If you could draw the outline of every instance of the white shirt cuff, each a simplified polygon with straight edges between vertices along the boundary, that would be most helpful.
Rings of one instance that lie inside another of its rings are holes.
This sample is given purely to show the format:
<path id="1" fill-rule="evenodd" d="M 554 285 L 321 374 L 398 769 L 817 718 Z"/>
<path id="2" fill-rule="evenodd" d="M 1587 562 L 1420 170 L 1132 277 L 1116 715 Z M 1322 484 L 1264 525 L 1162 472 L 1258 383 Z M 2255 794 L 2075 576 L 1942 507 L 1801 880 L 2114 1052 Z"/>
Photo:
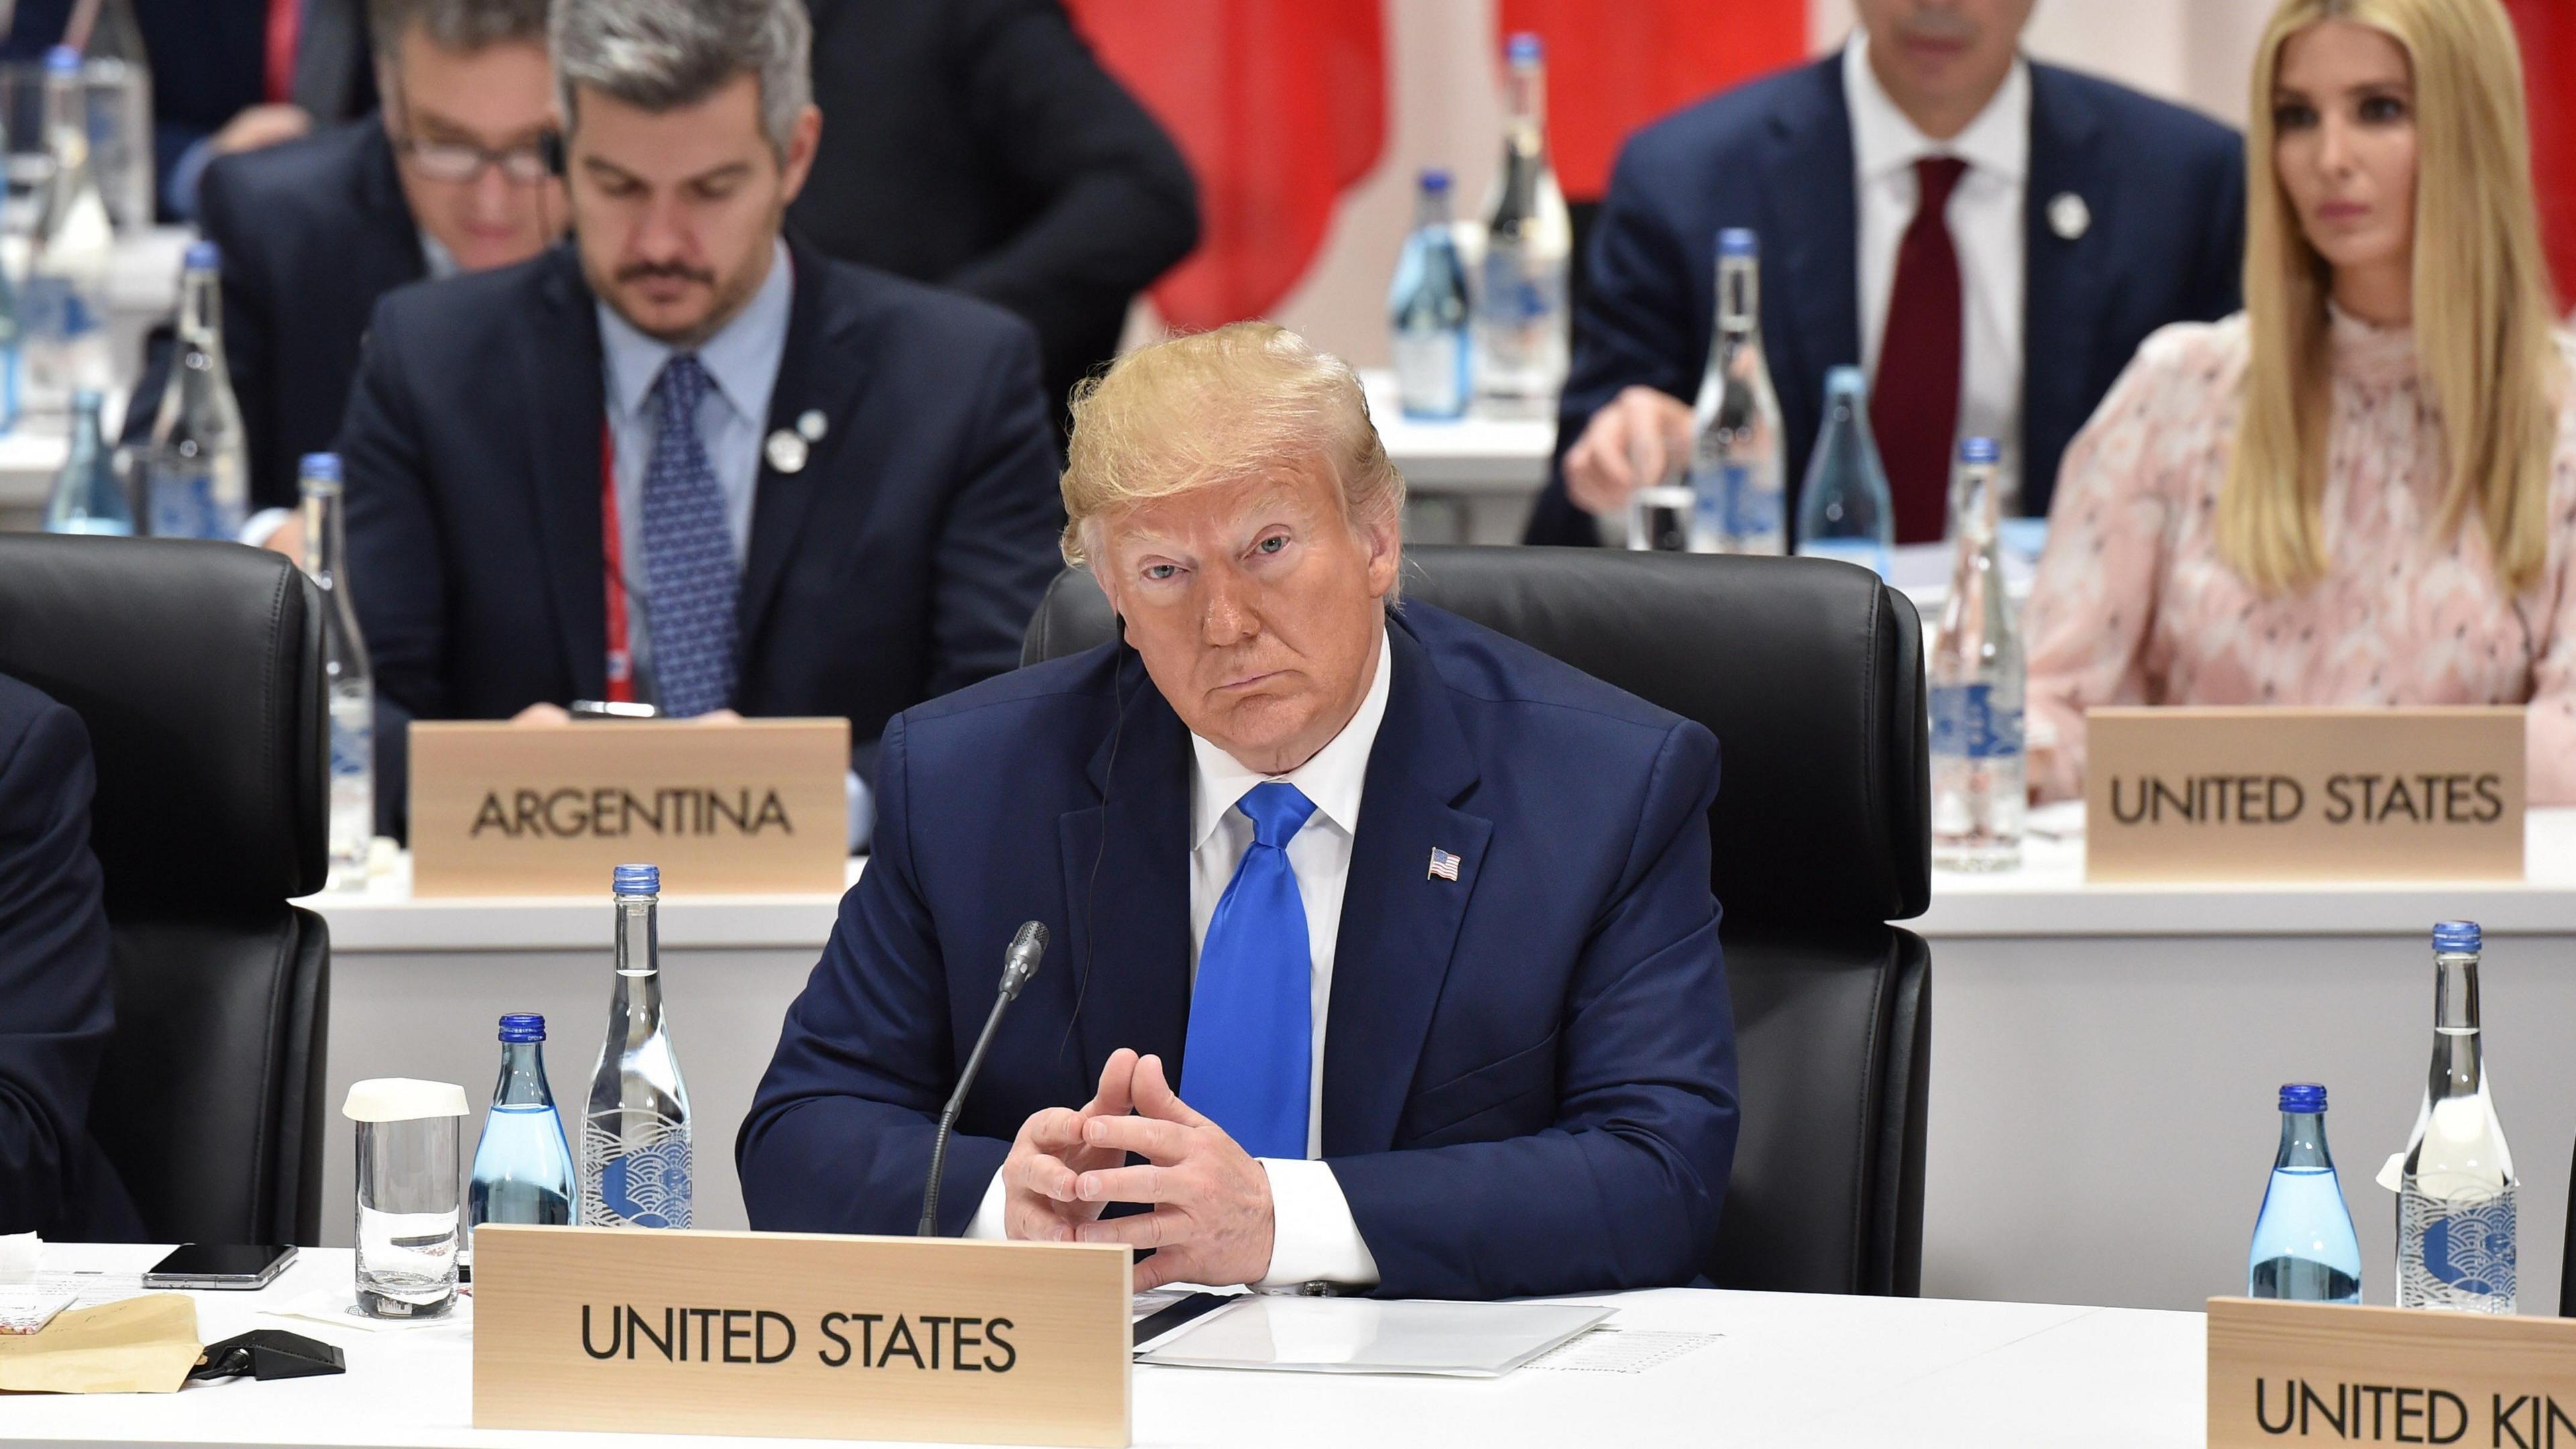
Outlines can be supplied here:
<path id="1" fill-rule="evenodd" d="M 273 507 L 259 510 L 247 519 L 237 536 L 239 542 L 255 547 L 265 546 L 269 540 L 294 514 L 294 510 Z"/>
<path id="2" fill-rule="evenodd" d="M 1380 1280 L 1379 1269 L 1353 1218 L 1347 1199 L 1332 1169 L 1322 1160 L 1257 1159 L 1268 1174 L 1274 1210 L 1274 1242 L 1269 1267 L 1255 1287 L 1284 1287 L 1319 1281 L 1357 1288 L 1373 1288 Z"/>
<path id="3" fill-rule="evenodd" d="M 965 1239 L 998 1240 L 1005 1238 L 1005 1193 L 1002 1174 L 998 1169 L 990 1180 L 976 1212 L 970 1221 L 963 1235 Z"/>

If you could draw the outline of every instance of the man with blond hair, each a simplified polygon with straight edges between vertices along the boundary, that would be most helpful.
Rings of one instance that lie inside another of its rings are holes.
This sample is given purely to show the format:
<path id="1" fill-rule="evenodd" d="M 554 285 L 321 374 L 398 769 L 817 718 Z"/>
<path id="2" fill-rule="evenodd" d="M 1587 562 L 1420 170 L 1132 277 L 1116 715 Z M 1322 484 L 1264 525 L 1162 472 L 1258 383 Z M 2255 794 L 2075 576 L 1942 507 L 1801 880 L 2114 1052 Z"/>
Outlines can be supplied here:
<path id="1" fill-rule="evenodd" d="M 1737 1132 L 1733 1034 L 1712 898 L 1707 814 L 1718 780 L 1709 732 L 1456 616 L 1397 598 L 1403 480 L 1385 456 L 1351 370 L 1274 325 L 1240 324 L 1134 352 L 1078 398 L 1064 491 L 1067 559 L 1090 569 L 1122 621 L 1122 641 L 995 679 L 899 715 L 883 737 L 876 851 L 786 1029 L 737 1146 L 755 1228 L 900 1234 L 914 1226 L 938 1113 L 996 997 L 997 960 L 1022 919 L 1046 924 L 1054 950 L 995 1040 L 945 1157 L 940 1233 L 1152 1248 L 1134 1281 L 1311 1286 L 1405 1297 L 1487 1298 L 1691 1283 L 1710 1249 Z"/>

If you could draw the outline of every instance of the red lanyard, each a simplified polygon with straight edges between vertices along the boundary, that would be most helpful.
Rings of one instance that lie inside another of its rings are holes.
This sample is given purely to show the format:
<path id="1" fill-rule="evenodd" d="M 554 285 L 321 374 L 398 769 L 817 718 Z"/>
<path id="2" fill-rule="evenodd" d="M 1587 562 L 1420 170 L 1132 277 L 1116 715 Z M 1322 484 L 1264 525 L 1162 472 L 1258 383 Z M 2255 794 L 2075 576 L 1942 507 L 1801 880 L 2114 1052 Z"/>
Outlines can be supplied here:
<path id="1" fill-rule="evenodd" d="M 635 694 L 623 569 L 620 518 L 614 475 L 614 443 L 610 428 L 603 417 L 601 429 L 602 486 L 601 498 L 605 589 L 606 649 L 605 687 L 607 699 L 613 702 L 634 702 Z"/>

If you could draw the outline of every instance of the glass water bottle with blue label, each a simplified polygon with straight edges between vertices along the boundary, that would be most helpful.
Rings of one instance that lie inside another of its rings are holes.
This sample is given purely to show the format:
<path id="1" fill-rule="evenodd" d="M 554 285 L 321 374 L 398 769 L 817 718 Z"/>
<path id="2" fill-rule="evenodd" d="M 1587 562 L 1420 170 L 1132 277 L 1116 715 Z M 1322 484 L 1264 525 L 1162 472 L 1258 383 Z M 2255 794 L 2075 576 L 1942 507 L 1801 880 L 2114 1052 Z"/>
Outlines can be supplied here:
<path id="1" fill-rule="evenodd" d="M 1567 374 L 1569 354 L 1569 283 L 1572 240 L 1570 213 L 1549 157 L 1545 123 L 1546 89 L 1542 43 L 1535 34 L 1515 34 L 1508 40 L 1505 85 L 1506 135 L 1488 207 L 1483 255 L 1474 300 L 1474 377 L 1480 408 L 1493 416 L 1552 418 Z"/>
<path id="2" fill-rule="evenodd" d="M 248 513 L 249 465 L 244 421 L 230 383 L 221 329 L 221 254 L 215 243 L 199 241 L 186 251 L 176 343 L 169 378 L 151 429 L 144 470 L 147 514 L 153 535 L 231 540 L 239 536 Z"/>
<path id="3" fill-rule="evenodd" d="M 2517 1312 L 2517 1178 L 2489 1090 L 2482 1055 L 2478 976 L 2482 939 L 2477 923 L 2451 920 L 2433 927 L 2436 972 L 2435 1033 L 2426 1093 L 2407 1149 L 2381 1179 L 2397 1191 L 2397 1306 L 2493 1314 Z"/>
<path id="4" fill-rule="evenodd" d="M 82 389 L 72 396 L 71 428 L 65 464 L 56 477 L 42 522 L 46 532 L 128 536 L 138 531 L 132 501 L 114 463 L 114 457 L 105 442 L 101 424 L 102 397 L 96 390 Z"/>
<path id="5" fill-rule="evenodd" d="M 2280 1142 L 2248 1256 L 2248 1296 L 2263 1299 L 2356 1304 L 2361 1301 L 2361 1258 L 2354 1227 L 2324 1135 L 2327 1090 L 2318 1084 L 2285 1084 L 2279 1088 Z"/>
<path id="6" fill-rule="evenodd" d="M 1415 223 L 1402 248 L 1389 296 L 1392 355 L 1401 410 L 1406 417 L 1445 421 L 1463 417 L 1471 399 L 1469 287 L 1455 240 L 1450 201 L 1451 181 L 1447 171 L 1432 168 L 1421 173 Z"/>
<path id="7" fill-rule="evenodd" d="M 1694 445 L 1689 476 L 1697 507 L 1691 540 L 1692 551 L 1779 555 L 1786 547 L 1784 432 L 1780 407 L 1766 361 L 1760 323 L 1759 245 L 1752 230 L 1726 229 L 1717 238 L 1716 307 L 1711 349 L 1694 407 Z"/>
<path id="8" fill-rule="evenodd" d="M 1796 526 L 1796 552 L 1802 556 L 1827 557 L 1869 568 L 1883 577 L 1888 573 L 1894 541 L 1894 522 L 1889 486 L 1869 427 L 1866 383 L 1859 368 L 1846 365 L 1829 369 L 1825 378 L 1825 417 L 1802 490 Z"/>
<path id="9" fill-rule="evenodd" d="M 299 485 L 304 536 L 304 568 L 321 595 L 328 732 L 326 760 L 329 786 L 328 835 L 329 889 L 363 890 L 369 881 L 375 818 L 372 667 L 350 590 L 341 461 L 336 454 L 315 453 L 301 459 Z"/>
<path id="10" fill-rule="evenodd" d="M 2006 870 L 2020 863 L 2026 805 L 2026 765 L 2024 751 L 2024 658 L 2001 568 L 1998 544 L 1998 445 L 1989 437 L 1963 439 L 1952 488 L 1950 527 L 1955 563 L 1928 672 L 1933 851 L 1936 864 L 1962 870 Z"/>
<path id="11" fill-rule="evenodd" d="M 693 1175 L 691 1119 L 687 1093 L 667 1029 L 658 973 L 657 915 L 659 876 L 654 865 L 620 865 L 613 872 L 616 976 L 605 1039 L 591 1086 L 580 1142 L 580 1221 L 586 1225 L 687 1229 L 692 1223 Z"/>
<path id="12" fill-rule="evenodd" d="M 470 1261 L 472 1229 L 486 1223 L 559 1225 L 571 1223 L 577 1184 L 568 1138 L 547 1081 L 542 1053 L 547 1030 L 542 1015 L 514 1013 L 500 1017 L 501 1066 L 483 1133 L 474 1156 L 469 1188 L 468 1251 Z"/>

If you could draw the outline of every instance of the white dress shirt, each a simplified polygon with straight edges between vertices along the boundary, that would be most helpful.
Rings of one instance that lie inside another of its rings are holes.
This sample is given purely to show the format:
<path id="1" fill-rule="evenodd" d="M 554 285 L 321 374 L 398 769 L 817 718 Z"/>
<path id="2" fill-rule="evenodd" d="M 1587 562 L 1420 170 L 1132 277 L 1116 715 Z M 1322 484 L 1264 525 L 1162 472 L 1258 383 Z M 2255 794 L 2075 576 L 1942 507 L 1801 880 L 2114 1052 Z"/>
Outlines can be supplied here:
<path id="1" fill-rule="evenodd" d="M 1923 135 L 1887 95 L 1867 61 L 1867 34 L 1856 30 L 1844 50 L 1843 83 L 1852 126 L 1858 218 L 1857 254 L 1863 369 L 1875 385 L 1901 241 L 1916 214 L 1919 195 L 1914 163 L 1928 157 L 1956 157 L 1968 163 L 1945 212 L 1961 268 L 1964 352 L 1957 437 L 1992 436 L 2002 445 L 2008 496 L 2017 496 L 2023 370 L 2027 193 L 2030 147 L 2031 86 L 2027 62 L 2018 58 L 1992 100 L 1955 138 L 1938 142 Z"/>
<path id="2" fill-rule="evenodd" d="M 1269 1177 L 1274 1207 L 1273 1255 L 1259 1286 L 1284 1286 L 1316 1281 L 1374 1287 L 1379 1272 L 1332 1170 L 1320 1160 L 1322 1103 L 1331 984 L 1348 875 L 1370 757 L 1391 693 L 1391 652 L 1382 631 L 1369 689 L 1348 725 L 1309 761 L 1283 776 L 1250 771 L 1220 747 L 1193 734 L 1192 831 L 1190 898 L 1193 981 L 1212 916 L 1254 838 L 1253 824 L 1236 804 L 1252 787 L 1274 780 L 1290 784 L 1316 806 L 1314 812 L 1285 849 L 1307 920 L 1311 970 L 1311 1058 L 1307 1142 L 1304 1160 L 1258 1158 Z M 968 1230 L 968 1237 L 1003 1237 L 1003 1185 L 997 1172 Z"/>

